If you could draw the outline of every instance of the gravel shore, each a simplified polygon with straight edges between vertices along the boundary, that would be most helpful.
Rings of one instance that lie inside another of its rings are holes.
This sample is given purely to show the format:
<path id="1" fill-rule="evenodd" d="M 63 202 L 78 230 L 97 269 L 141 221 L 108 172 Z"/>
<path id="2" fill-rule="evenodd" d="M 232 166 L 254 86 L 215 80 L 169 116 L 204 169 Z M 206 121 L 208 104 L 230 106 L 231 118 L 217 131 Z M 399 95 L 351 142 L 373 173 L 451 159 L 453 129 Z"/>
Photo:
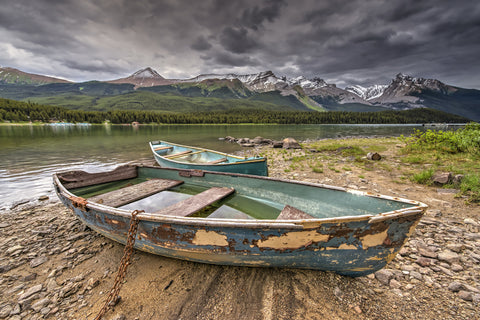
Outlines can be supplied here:
<path id="1" fill-rule="evenodd" d="M 286 170 L 293 156 L 303 154 L 305 150 L 292 150 L 286 158 L 284 153 L 272 149 L 269 154 L 270 176 L 336 185 L 418 200 L 428 204 L 429 208 L 413 235 L 397 256 L 386 268 L 366 277 L 350 278 L 327 272 L 306 270 L 264 268 L 245 268 L 209 265 L 176 260 L 136 251 L 120 294 L 122 300 L 105 315 L 106 319 L 345 319 L 480 319 L 480 206 L 467 205 L 463 199 L 437 188 L 396 181 L 396 170 L 384 170 L 381 166 L 369 171 L 327 172 L 317 173 L 307 170 Z M 123 252 L 123 246 L 100 236 L 83 225 L 61 204 L 51 200 L 39 205 L 26 203 L 0 214 L 0 319 L 93 319 L 102 306 L 105 297 L 111 286 Z M 393 151 L 385 151 L 393 153 L 381 160 L 395 162 Z M 342 163 L 349 160 L 339 157 L 338 161 Z"/>

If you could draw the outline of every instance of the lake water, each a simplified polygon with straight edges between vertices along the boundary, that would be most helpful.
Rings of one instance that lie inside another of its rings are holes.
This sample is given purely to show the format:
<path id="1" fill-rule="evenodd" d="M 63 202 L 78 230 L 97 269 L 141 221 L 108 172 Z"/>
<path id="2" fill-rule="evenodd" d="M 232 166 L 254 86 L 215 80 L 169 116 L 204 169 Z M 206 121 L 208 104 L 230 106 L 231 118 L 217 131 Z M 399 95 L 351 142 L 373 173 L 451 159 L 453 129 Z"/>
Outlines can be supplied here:
<path id="1" fill-rule="evenodd" d="M 241 153 L 242 147 L 218 139 L 227 136 L 253 138 L 257 136 L 278 140 L 288 137 L 293 137 L 299 141 L 350 136 L 389 136 L 410 135 L 415 127 L 423 131 L 424 127 L 417 125 L 164 125 L 128 126 L 117 125 L 67 126 L 13 126 L 1 125 L 0 130 L 0 209 L 10 208 L 13 204 L 47 195 L 51 198 L 56 198 L 53 191 L 51 176 L 55 172 L 67 170 L 84 170 L 92 172 L 113 168 L 120 164 L 142 159 L 153 159 L 147 142 L 154 140 L 164 140 L 194 146 L 198 146 L 230 153 Z"/>

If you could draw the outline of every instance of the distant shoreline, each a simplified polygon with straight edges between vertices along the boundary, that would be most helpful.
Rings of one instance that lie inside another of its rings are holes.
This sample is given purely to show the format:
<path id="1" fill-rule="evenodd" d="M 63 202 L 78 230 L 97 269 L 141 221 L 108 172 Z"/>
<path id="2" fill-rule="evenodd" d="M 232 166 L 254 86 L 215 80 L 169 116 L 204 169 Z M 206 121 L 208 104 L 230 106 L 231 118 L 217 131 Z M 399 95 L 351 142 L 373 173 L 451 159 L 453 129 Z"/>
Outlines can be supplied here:
<path id="1" fill-rule="evenodd" d="M 52 123 L 42 122 L 0 122 L 0 126 L 102 126 L 106 125 L 121 126 L 162 126 L 166 125 L 170 126 L 183 125 L 204 126 L 209 125 L 285 125 L 289 125 L 291 124 L 269 123 L 193 123 L 187 124 L 179 123 L 175 124 L 169 123 L 140 123 L 136 124 L 130 123 L 87 123 L 89 122 L 75 123 L 53 122 Z M 418 126 L 433 127 L 464 126 L 468 123 L 362 123 L 358 124 L 344 123 L 320 123 L 316 124 L 308 123 L 295 124 L 298 125 L 339 125 L 362 126 L 372 125 L 374 126 L 378 125 L 393 126 Z"/>

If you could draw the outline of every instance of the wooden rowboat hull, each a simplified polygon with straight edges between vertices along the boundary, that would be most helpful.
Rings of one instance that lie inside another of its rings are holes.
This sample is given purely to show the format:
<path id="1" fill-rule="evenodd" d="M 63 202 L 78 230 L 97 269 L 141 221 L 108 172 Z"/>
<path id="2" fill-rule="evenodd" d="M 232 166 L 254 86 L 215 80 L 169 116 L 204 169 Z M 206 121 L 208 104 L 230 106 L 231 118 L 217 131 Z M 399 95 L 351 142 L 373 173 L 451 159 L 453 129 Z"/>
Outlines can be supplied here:
<path id="1" fill-rule="evenodd" d="M 72 210 L 83 223 L 106 237 L 125 244 L 132 208 L 146 210 L 138 215 L 140 221 L 135 246 L 139 250 L 163 256 L 205 263 L 238 266 L 303 268 L 330 271 L 349 276 L 363 276 L 381 269 L 393 259 L 414 229 L 427 208 L 425 204 L 415 201 L 365 193 L 329 186 L 246 175 L 150 167 L 135 167 L 129 166 L 100 176 L 81 172 L 54 174 L 54 183 L 57 194 L 63 203 Z M 121 192 L 125 193 L 136 186 L 135 181 L 153 181 L 149 179 L 171 182 L 171 191 L 179 186 L 208 189 L 177 203 L 168 204 L 152 201 L 151 197 L 160 197 L 165 190 L 116 208 L 107 204 L 117 202 Z M 211 201 L 206 207 L 212 206 L 212 197 L 226 197 L 222 205 L 207 216 L 180 216 L 202 201 Z M 88 191 L 101 189 L 106 185 L 133 180 L 127 188 L 111 191 L 104 195 L 89 196 Z M 233 208 L 241 208 L 240 217 L 229 217 Z M 125 171 L 130 171 L 131 177 L 126 179 Z M 94 181 L 95 185 L 88 185 L 89 181 Z M 227 208 L 221 217 L 222 208 Z M 117 176 L 122 177 L 120 181 L 115 180 Z M 178 181 L 175 187 L 171 181 Z"/>
<path id="2" fill-rule="evenodd" d="M 155 159 L 158 164 L 162 167 L 182 169 L 191 169 L 232 173 L 238 173 L 263 176 L 268 176 L 268 170 L 266 158 L 262 157 L 253 157 L 247 158 L 207 149 L 181 145 L 163 141 L 152 141 L 149 144 Z"/>

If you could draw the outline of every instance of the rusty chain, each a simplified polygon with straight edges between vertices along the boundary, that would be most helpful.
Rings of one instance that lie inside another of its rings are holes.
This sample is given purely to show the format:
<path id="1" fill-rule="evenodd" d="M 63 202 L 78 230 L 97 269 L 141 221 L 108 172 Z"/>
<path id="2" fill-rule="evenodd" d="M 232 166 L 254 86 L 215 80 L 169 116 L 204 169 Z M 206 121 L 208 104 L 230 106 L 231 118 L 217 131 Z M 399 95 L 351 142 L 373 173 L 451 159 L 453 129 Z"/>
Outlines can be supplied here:
<path id="1" fill-rule="evenodd" d="M 131 257 L 133 252 L 138 226 L 139 221 L 137 217 L 138 213 L 145 212 L 142 210 L 134 210 L 131 215 L 130 225 L 127 236 L 127 241 L 124 249 L 124 253 L 122 258 L 112 287 L 101 310 L 99 312 L 95 318 L 95 320 L 100 320 L 106 312 L 118 302 L 119 298 L 119 292 L 127 271 L 127 267 L 130 265 Z"/>

